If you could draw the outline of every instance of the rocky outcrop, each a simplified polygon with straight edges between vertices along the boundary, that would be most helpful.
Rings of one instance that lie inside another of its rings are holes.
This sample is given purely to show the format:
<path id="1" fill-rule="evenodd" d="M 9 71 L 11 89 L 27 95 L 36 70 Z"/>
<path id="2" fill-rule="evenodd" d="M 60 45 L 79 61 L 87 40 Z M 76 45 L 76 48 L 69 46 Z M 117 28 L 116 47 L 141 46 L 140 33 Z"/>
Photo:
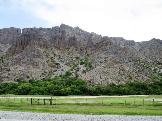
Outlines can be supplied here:
<path id="1" fill-rule="evenodd" d="M 52 28 L 26 28 L 22 29 L 16 28 L 6 28 L 0 30 L 0 82 L 9 81 L 14 81 L 36 79 L 40 79 L 47 78 L 65 73 L 67 70 L 71 70 L 75 66 L 75 73 L 77 73 L 79 77 L 85 79 L 90 82 L 99 83 L 123 83 L 127 81 L 138 80 L 146 80 L 150 79 L 155 72 L 160 73 L 162 69 L 162 40 L 157 39 L 153 39 L 149 41 L 145 42 L 136 42 L 132 40 L 126 40 L 121 37 L 112 37 L 102 36 L 94 33 L 90 33 L 82 30 L 78 27 L 71 27 L 63 24 Z M 85 61 L 83 65 L 83 60 Z"/>
<path id="2" fill-rule="evenodd" d="M 3 28 L 5 29 L 0 29 L 0 43 L 3 44 L 13 44 L 17 39 L 20 35 L 21 33 L 21 29 L 17 28 Z"/>

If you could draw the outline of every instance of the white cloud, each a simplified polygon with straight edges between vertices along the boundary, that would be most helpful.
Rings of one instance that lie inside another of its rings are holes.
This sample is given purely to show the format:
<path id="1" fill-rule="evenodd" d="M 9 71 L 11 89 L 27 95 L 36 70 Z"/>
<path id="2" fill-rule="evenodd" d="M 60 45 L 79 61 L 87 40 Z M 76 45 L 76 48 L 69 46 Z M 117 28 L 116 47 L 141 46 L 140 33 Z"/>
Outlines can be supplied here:
<path id="1" fill-rule="evenodd" d="M 145 41 L 150 39 L 154 37 L 160 38 L 162 39 L 161 29 L 162 27 L 161 20 L 162 22 L 162 1 L 158 0 L 10 0 L 15 2 L 20 4 L 18 5 L 28 11 L 29 11 L 37 17 L 44 20 L 48 22 L 48 26 L 54 26 L 59 25 L 63 23 L 73 26 L 78 26 L 86 31 L 95 32 L 99 34 L 111 36 L 119 36 L 123 37 L 127 39 L 133 39 L 136 41 Z"/>

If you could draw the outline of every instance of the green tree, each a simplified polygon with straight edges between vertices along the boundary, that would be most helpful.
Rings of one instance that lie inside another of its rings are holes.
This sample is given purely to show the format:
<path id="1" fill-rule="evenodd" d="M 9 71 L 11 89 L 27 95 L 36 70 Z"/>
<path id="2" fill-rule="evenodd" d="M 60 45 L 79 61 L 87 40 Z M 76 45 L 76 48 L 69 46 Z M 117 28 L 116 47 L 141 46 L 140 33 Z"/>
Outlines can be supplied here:
<path id="1" fill-rule="evenodd" d="M 30 94 L 30 92 L 32 88 L 32 84 L 28 83 L 20 83 L 19 87 L 18 85 L 18 91 L 17 89 L 18 93 L 18 94 L 22 95 L 26 95 Z"/>

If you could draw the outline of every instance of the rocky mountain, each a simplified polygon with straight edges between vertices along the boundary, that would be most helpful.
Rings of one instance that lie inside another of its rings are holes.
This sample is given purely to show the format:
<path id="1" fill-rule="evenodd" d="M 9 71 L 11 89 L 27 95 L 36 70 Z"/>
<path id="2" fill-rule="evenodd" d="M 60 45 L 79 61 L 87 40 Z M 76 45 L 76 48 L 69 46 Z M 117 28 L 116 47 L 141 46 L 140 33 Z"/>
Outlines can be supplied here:
<path id="1" fill-rule="evenodd" d="M 152 78 L 152 76 L 158 73 L 162 73 L 162 40 L 156 39 L 155 38 L 149 41 L 141 42 L 137 42 L 130 40 L 126 40 L 121 37 L 114 37 L 102 36 L 94 33 L 90 33 L 82 30 L 78 27 L 71 27 L 63 24 L 52 28 L 25 28 L 21 30 L 20 28 L 8 28 L 0 29 L 0 82 L 5 82 L 26 80 L 37 79 L 52 78 L 53 76 L 63 74 L 67 71 L 72 71 L 81 78 L 93 83 L 124 83 L 128 81 L 134 81 L 139 80 L 144 81 Z"/>

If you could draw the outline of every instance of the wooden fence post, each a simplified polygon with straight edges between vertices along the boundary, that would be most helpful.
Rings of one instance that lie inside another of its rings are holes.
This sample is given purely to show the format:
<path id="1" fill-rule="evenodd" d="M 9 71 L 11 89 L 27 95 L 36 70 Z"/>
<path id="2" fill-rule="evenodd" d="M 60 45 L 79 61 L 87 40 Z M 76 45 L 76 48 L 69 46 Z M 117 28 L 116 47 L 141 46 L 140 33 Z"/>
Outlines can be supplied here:
<path id="1" fill-rule="evenodd" d="M 126 99 L 125 101 L 125 106 L 126 104 Z"/>
<path id="2" fill-rule="evenodd" d="M 102 106 L 103 104 L 103 98 L 102 100 Z"/>
<path id="3" fill-rule="evenodd" d="M 44 103 L 45 106 L 45 99 L 43 99 Z"/>
<path id="4" fill-rule="evenodd" d="M 31 106 L 33 104 L 32 101 L 32 97 L 31 100 Z"/>
<path id="5" fill-rule="evenodd" d="M 52 105 L 52 96 L 50 100 L 50 105 Z"/>
<path id="6" fill-rule="evenodd" d="M 57 104 L 56 101 L 56 97 L 55 100 L 55 106 Z"/>

